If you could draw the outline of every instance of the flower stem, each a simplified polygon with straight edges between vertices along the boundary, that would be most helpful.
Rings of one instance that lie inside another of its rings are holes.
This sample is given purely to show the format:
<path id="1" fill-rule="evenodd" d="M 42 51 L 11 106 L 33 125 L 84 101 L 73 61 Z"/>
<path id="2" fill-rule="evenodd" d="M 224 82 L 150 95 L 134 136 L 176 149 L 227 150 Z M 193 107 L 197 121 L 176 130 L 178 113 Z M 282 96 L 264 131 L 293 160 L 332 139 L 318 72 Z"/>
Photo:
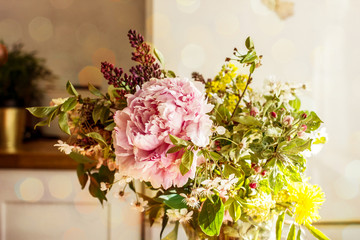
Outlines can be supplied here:
<path id="1" fill-rule="evenodd" d="M 249 84 L 250 84 L 252 80 L 251 76 L 252 74 L 250 73 L 245 87 L 242 93 L 239 98 L 239 99 L 235 107 L 234 111 L 233 111 L 230 120 L 233 117 L 241 101 L 244 96 L 245 93 L 247 89 Z M 240 88 L 239 91 L 240 93 Z"/>

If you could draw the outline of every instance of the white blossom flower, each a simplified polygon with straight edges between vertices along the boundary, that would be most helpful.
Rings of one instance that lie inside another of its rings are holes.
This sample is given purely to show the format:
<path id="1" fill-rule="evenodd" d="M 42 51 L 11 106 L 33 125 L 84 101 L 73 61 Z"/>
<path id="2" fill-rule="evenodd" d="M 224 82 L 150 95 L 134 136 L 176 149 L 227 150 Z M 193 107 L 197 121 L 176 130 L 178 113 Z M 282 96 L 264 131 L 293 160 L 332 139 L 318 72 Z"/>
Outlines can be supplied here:
<path id="1" fill-rule="evenodd" d="M 183 197 L 184 197 L 184 202 L 190 207 L 194 208 L 198 208 L 200 204 L 200 203 L 197 197 L 193 195 L 187 196 L 187 195 L 183 193 L 179 194 Z"/>
<path id="2" fill-rule="evenodd" d="M 174 222 L 178 221 L 181 223 L 187 222 L 192 219 L 193 211 L 187 212 L 189 211 L 185 208 L 181 208 L 183 209 L 168 209 L 166 213 L 169 219 L 169 221 Z"/>
<path id="3" fill-rule="evenodd" d="M 180 217 L 179 222 L 181 223 L 185 223 L 191 220 L 192 219 L 193 211 L 187 212 L 189 211 L 185 208 L 181 209 L 180 210 Z"/>
<path id="4" fill-rule="evenodd" d="M 220 135 L 221 135 L 225 134 L 226 130 L 227 129 L 222 126 L 217 126 L 216 128 L 216 132 Z"/>
<path id="5" fill-rule="evenodd" d="M 100 190 L 102 191 L 106 191 L 108 188 L 106 183 L 104 182 L 100 182 Z"/>
<path id="6" fill-rule="evenodd" d="M 143 212 L 148 205 L 148 201 L 143 199 L 144 198 L 140 198 L 137 200 L 135 200 L 131 202 L 131 205 L 132 207 L 140 212 Z"/>
<path id="7" fill-rule="evenodd" d="M 114 176 L 114 182 L 118 182 L 118 183 L 120 187 L 121 188 L 125 187 L 126 184 L 130 183 L 133 179 L 134 178 L 124 175 L 123 175 L 118 172 L 116 172 Z"/>
<path id="8" fill-rule="evenodd" d="M 56 147 L 58 147 L 59 151 L 63 152 L 68 155 L 69 154 L 71 153 L 74 148 L 74 146 L 71 146 L 61 140 L 58 140 L 58 143 L 53 145 Z"/>

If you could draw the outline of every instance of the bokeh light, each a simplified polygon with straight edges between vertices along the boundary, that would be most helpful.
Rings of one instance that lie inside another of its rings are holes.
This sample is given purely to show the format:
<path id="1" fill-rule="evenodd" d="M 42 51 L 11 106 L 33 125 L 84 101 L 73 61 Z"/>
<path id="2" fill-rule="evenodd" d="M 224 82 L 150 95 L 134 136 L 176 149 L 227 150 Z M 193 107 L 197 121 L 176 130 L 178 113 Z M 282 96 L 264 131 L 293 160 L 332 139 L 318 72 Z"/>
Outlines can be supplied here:
<path id="1" fill-rule="evenodd" d="M 103 77 L 100 71 L 97 67 L 91 66 L 86 66 L 80 71 L 78 75 L 78 79 L 81 85 L 86 86 L 90 83 L 95 86 L 101 86 L 103 79 Z"/>
<path id="2" fill-rule="evenodd" d="M 177 6 L 180 11 L 187 13 L 192 13 L 196 11 L 200 6 L 200 0 L 176 0 Z"/>
<path id="3" fill-rule="evenodd" d="M 44 17 L 39 16 L 37 17 L 36 17 L 30 21 L 28 28 L 30 36 L 36 41 L 41 42 L 43 42 L 50 39 L 53 35 L 53 26 L 50 20 L 49 19 Z"/>
<path id="4" fill-rule="evenodd" d="M 171 29 L 171 23 L 166 15 L 159 13 L 155 13 L 147 20 L 153 22 L 153 26 L 156 26 L 156 29 L 161 29 L 161 31 L 158 31 L 154 32 L 154 35 L 159 38 L 166 38 L 170 35 Z"/>
<path id="5" fill-rule="evenodd" d="M 56 175 L 51 177 L 48 183 L 49 190 L 51 195 L 56 198 L 60 199 L 64 199 L 68 197 L 72 193 L 73 189 L 71 181 L 69 178 L 69 177 L 62 175 Z"/>
<path id="6" fill-rule="evenodd" d="M 358 196 L 359 190 L 359 184 L 346 178 L 342 177 L 339 177 L 334 183 L 334 189 L 337 195 L 340 199 L 349 200 L 354 198 Z"/>
<path id="7" fill-rule="evenodd" d="M 196 69 L 200 67 L 204 64 L 205 58 L 205 52 L 202 46 L 195 44 L 191 43 L 189 44 L 188 44 L 182 49 L 181 54 L 181 60 L 183 64 L 187 67 L 191 69 Z"/>
<path id="8" fill-rule="evenodd" d="M 102 62 L 106 61 L 111 63 L 115 65 L 116 65 L 116 57 L 114 52 L 107 48 L 99 48 L 93 53 L 92 58 L 93 65 L 97 67 L 100 67 L 101 63 Z"/>
<path id="9" fill-rule="evenodd" d="M 0 33 L 1 39 L 5 41 L 5 43 L 13 43 L 18 41 L 23 37 L 23 33 L 22 28 L 19 22 L 15 20 L 11 19 L 5 19 L 0 21 Z"/>
<path id="10" fill-rule="evenodd" d="M 360 184 L 360 160 L 354 160 L 352 161 L 346 165 L 345 172 L 345 177 L 351 181 L 353 181 L 359 184 Z"/>
<path id="11" fill-rule="evenodd" d="M 22 181 L 15 185 L 15 192 L 16 192 L 19 199 L 30 202 L 36 202 L 40 200 L 43 197 L 44 193 L 44 187 L 42 182 L 37 178 L 30 177 L 26 178 Z"/>

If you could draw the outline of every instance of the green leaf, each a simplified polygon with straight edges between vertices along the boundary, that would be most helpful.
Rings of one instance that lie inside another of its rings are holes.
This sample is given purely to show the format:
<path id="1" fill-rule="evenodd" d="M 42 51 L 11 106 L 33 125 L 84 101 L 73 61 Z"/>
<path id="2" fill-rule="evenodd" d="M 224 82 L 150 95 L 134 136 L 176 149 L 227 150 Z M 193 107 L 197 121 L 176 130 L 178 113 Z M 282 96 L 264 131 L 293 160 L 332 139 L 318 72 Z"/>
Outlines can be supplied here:
<path id="1" fill-rule="evenodd" d="M 154 48 L 153 53 L 154 51 L 154 54 L 157 59 L 161 64 L 162 65 L 164 65 L 164 59 L 163 55 L 158 49 Z"/>
<path id="2" fill-rule="evenodd" d="M 260 126 L 262 125 L 260 121 L 258 121 L 255 117 L 251 116 L 242 116 L 238 117 L 233 117 L 231 120 L 247 126 Z"/>
<path id="3" fill-rule="evenodd" d="M 295 224 L 293 223 L 290 228 L 287 238 L 287 240 L 295 240 L 296 235 L 295 234 L 296 230 L 295 228 Z"/>
<path id="4" fill-rule="evenodd" d="M 84 189 L 88 180 L 88 176 L 84 168 L 84 164 L 78 164 L 77 169 L 77 174 L 79 182 L 81 186 L 81 189 Z"/>
<path id="5" fill-rule="evenodd" d="M 111 123 L 104 128 L 104 130 L 109 131 L 113 131 L 115 126 L 117 125 L 113 122 Z"/>
<path id="6" fill-rule="evenodd" d="M 301 102 L 300 99 L 296 96 L 294 100 L 290 100 L 289 103 L 292 108 L 296 111 L 300 111 L 299 110 L 301 106 Z"/>
<path id="7" fill-rule="evenodd" d="M 167 215 L 168 214 L 164 214 L 162 222 L 162 227 L 160 233 L 160 239 L 162 239 L 162 235 L 165 229 L 169 219 Z M 166 208 L 165 211 L 166 213 Z"/>
<path id="8" fill-rule="evenodd" d="M 296 240 L 301 240 L 301 228 L 299 228 L 297 234 Z"/>
<path id="9" fill-rule="evenodd" d="M 210 152 L 209 152 L 212 159 L 217 161 L 223 157 L 223 156 L 218 153 L 212 151 Z"/>
<path id="10" fill-rule="evenodd" d="M 239 179 L 238 183 L 242 183 L 244 181 L 245 175 L 244 171 L 239 167 L 240 168 L 236 168 L 228 164 L 225 164 L 223 173 L 226 178 L 229 178 L 230 175 L 233 174 Z"/>
<path id="11" fill-rule="evenodd" d="M 194 154 L 191 150 L 186 150 L 184 154 L 182 155 L 181 159 L 181 163 L 179 167 L 180 169 L 181 174 L 184 175 L 190 170 L 193 162 Z"/>
<path id="12" fill-rule="evenodd" d="M 171 148 L 167 151 L 168 154 L 177 152 L 181 150 L 182 149 L 184 148 L 181 146 L 175 146 Z"/>
<path id="13" fill-rule="evenodd" d="M 107 146 L 106 140 L 98 133 L 96 132 L 92 132 L 85 134 L 85 136 L 92 138 L 99 143 L 104 145 Z"/>
<path id="14" fill-rule="evenodd" d="M 90 175 L 90 180 L 89 191 L 92 196 L 99 199 L 99 200 L 103 205 L 103 200 L 107 200 L 105 194 L 100 188 L 100 184 L 97 178 L 98 178 L 98 174 L 97 173 L 93 173 L 95 174 Z"/>
<path id="15" fill-rule="evenodd" d="M 70 97 L 72 98 L 68 98 L 61 106 L 61 110 L 62 112 L 66 112 L 70 111 L 74 109 L 77 103 L 77 101 L 76 97 Z"/>
<path id="16" fill-rule="evenodd" d="M 167 206 L 173 209 L 178 209 L 187 208 L 187 206 L 185 202 L 184 201 L 184 197 L 183 197 L 178 194 L 169 194 L 167 195 L 162 195 L 154 199 L 156 201 L 163 203 Z"/>
<path id="17" fill-rule="evenodd" d="M 99 97 L 103 97 L 103 94 L 99 91 L 101 90 L 99 90 L 94 86 L 90 83 L 88 83 L 88 88 L 90 92 L 94 95 Z"/>
<path id="18" fill-rule="evenodd" d="M 166 236 L 161 240 L 177 240 L 178 231 L 179 223 L 180 222 L 176 222 L 175 225 L 174 229 Z"/>
<path id="19" fill-rule="evenodd" d="M 251 75 L 254 71 L 256 67 L 256 65 L 254 61 L 250 66 L 249 71 Z"/>
<path id="20" fill-rule="evenodd" d="M 320 118 L 319 118 L 315 112 L 311 112 L 307 118 L 306 118 L 304 122 L 307 126 L 307 132 L 309 131 L 313 131 L 319 128 L 322 122 Z"/>
<path id="21" fill-rule="evenodd" d="M 241 216 L 241 205 L 238 201 L 234 200 L 231 204 L 229 209 L 229 213 L 232 218 L 234 221 L 235 223 Z"/>
<path id="22" fill-rule="evenodd" d="M 72 159 L 79 163 L 85 163 L 83 164 L 90 163 L 95 163 L 95 160 L 94 160 L 90 158 L 88 158 L 88 157 L 76 152 L 71 152 L 69 155 Z"/>
<path id="23" fill-rule="evenodd" d="M 158 218 L 159 214 L 159 213 L 163 207 L 162 205 L 154 205 L 156 206 L 152 206 L 149 211 L 149 216 L 150 228 L 154 223 L 157 218 Z"/>
<path id="24" fill-rule="evenodd" d="M 77 97 L 79 95 L 74 87 L 69 80 L 66 85 L 66 89 L 68 93 Z"/>
<path id="25" fill-rule="evenodd" d="M 281 147 L 280 150 L 282 152 L 289 155 L 295 155 L 308 149 L 310 150 L 311 146 L 312 139 L 306 140 L 298 138 L 296 138 L 287 143 L 287 145 Z"/>
<path id="26" fill-rule="evenodd" d="M 69 135 L 71 135 L 70 129 L 68 123 L 68 117 L 66 112 L 61 112 L 63 113 L 60 113 L 58 122 L 60 129 L 64 132 Z"/>
<path id="27" fill-rule="evenodd" d="M 104 105 L 100 103 L 101 104 L 97 104 L 94 106 L 94 110 L 92 112 L 92 116 L 94 123 L 98 123 L 96 122 L 100 120 L 102 108 L 104 107 Z"/>
<path id="28" fill-rule="evenodd" d="M 306 228 L 310 231 L 313 236 L 320 240 L 330 240 L 326 235 L 316 228 L 310 224 L 305 224 Z"/>
<path id="29" fill-rule="evenodd" d="M 276 240 L 281 240 L 281 238 L 283 226 L 285 214 L 285 212 L 282 212 L 278 217 L 276 224 Z"/>
<path id="30" fill-rule="evenodd" d="M 173 135 L 169 135 L 169 137 L 172 143 L 176 146 L 180 146 L 185 147 L 189 145 L 189 142 L 183 139 L 177 137 Z"/>
<path id="31" fill-rule="evenodd" d="M 110 111 L 109 107 L 105 106 L 103 106 L 100 112 L 100 122 L 103 124 L 108 120 L 110 115 Z"/>
<path id="32" fill-rule="evenodd" d="M 174 72 L 170 70 L 168 70 L 167 73 L 167 77 L 173 78 L 177 77 L 176 76 L 175 72 Z"/>
<path id="33" fill-rule="evenodd" d="M 49 116 L 60 106 L 51 106 L 47 107 L 34 107 L 26 108 L 31 114 L 38 118 L 50 117 Z"/>
<path id="34" fill-rule="evenodd" d="M 254 48 L 254 44 L 251 38 L 249 37 L 248 36 L 245 42 L 245 45 L 248 50 L 252 50 Z"/>
<path id="35" fill-rule="evenodd" d="M 209 236 L 218 236 L 220 232 L 221 227 L 224 215 L 225 208 L 219 196 L 215 195 L 214 195 L 212 199 L 213 199 L 213 203 L 207 198 L 203 204 L 201 211 L 199 215 L 199 225 L 203 232 Z"/>
<path id="36" fill-rule="evenodd" d="M 242 58 L 240 62 L 243 63 L 251 63 L 255 61 L 258 57 L 257 58 L 256 51 L 253 49 L 249 51 L 243 59 Z"/>

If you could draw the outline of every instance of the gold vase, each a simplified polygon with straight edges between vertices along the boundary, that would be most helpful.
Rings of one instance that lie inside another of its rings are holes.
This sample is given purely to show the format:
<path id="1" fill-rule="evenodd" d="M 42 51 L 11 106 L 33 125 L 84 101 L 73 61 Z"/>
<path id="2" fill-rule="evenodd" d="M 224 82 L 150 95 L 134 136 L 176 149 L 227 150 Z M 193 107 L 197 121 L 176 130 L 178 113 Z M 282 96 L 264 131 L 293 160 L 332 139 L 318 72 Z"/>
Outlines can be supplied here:
<path id="1" fill-rule="evenodd" d="M 20 147 L 22 143 L 25 129 L 25 117 L 26 117 L 24 108 L 8 107 L 0 108 L 0 150 L 8 152 L 16 152 Z"/>

